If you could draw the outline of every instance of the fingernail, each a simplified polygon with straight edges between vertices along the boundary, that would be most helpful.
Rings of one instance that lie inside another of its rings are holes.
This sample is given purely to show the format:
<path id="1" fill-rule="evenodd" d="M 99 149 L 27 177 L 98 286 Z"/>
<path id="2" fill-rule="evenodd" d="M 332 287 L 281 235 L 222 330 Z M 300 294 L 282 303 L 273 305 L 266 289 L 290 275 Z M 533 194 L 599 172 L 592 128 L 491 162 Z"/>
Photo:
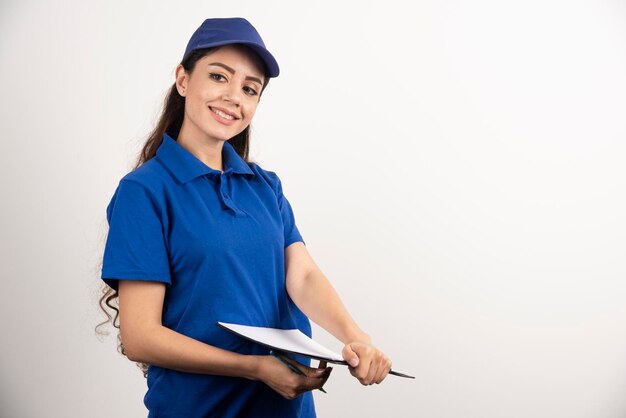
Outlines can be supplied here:
<path id="1" fill-rule="evenodd" d="M 355 367 L 359 364 L 358 363 L 357 359 L 353 358 L 349 360 L 349 364 L 353 367 Z"/>

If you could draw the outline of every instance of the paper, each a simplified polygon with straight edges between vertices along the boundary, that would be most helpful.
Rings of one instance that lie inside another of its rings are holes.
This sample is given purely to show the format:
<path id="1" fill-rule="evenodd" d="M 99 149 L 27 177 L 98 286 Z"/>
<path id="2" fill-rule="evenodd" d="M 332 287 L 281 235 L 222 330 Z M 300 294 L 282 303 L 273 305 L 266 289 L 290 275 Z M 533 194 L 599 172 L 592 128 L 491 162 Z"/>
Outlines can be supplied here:
<path id="1" fill-rule="evenodd" d="M 295 354 L 339 364 L 347 364 L 343 359 L 342 355 L 334 352 L 316 342 L 297 329 L 293 329 L 287 330 L 271 328 L 249 326 L 222 322 L 217 324 L 245 338 L 269 347 L 275 349 L 285 352 Z"/>
<path id="2" fill-rule="evenodd" d="M 293 329 L 287 330 L 272 328 L 250 326 L 221 322 L 217 322 L 218 325 L 244 338 L 276 350 L 337 364 L 348 365 L 341 355 L 330 350 L 313 340 L 297 329 Z M 415 379 L 415 377 L 390 369 L 389 374 L 407 378 Z"/>

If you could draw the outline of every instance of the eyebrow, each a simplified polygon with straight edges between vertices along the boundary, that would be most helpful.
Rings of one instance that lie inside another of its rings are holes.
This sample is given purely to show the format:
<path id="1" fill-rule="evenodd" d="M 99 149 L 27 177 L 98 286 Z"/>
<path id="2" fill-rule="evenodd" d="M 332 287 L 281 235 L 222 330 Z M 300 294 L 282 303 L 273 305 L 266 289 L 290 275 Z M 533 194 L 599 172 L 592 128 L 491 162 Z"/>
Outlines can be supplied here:
<path id="1" fill-rule="evenodd" d="M 225 64 L 217 62 L 208 64 L 210 66 L 218 66 L 223 68 L 232 74 L 234 74 L 235 70 Z M 262 80 L 256 77 L 250 76 L 246 76 L 245 80 L 249 80 L 254 81 L 260 84 L 260 85 L 264 85 L 263 84 Z"/>

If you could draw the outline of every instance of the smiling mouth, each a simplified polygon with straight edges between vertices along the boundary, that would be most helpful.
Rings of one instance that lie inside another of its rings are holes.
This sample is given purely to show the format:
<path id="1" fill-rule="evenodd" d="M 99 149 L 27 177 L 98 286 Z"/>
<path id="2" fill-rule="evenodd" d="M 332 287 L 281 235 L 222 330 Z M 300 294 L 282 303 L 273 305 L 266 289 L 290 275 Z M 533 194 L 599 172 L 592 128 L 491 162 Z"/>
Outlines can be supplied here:
<path id="1" fill-rule="evenodd" d="M 233 120 L 240 119 L 236 117 L 226 113 L 220 110 L 209 106 L 209 109 L 216 114 L 225 119 L 229 120 Z"/>

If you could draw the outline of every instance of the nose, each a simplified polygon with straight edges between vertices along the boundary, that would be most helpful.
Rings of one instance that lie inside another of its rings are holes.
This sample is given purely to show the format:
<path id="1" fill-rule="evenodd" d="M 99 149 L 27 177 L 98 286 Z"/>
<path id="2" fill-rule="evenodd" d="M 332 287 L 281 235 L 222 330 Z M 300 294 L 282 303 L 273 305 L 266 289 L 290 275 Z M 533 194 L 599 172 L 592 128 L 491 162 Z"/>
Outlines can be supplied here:
<path id="1" fill-rule="evenodd" d="M 241 100 L 241 96 L 242 90 L 234 83 L 230 83 L 224 92 L 223 96 L 223 100 L 231 103 L 239 107 Z"/>

